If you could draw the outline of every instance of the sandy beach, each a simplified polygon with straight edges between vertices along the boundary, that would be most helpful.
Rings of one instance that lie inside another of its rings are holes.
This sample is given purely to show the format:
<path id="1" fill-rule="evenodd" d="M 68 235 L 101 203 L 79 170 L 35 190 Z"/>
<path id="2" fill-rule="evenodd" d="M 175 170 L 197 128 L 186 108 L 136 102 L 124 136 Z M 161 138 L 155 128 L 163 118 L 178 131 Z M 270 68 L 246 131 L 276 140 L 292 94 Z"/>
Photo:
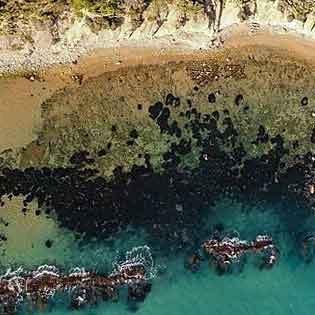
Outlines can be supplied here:
<path id="1" fill-rule="evenodd" d="M 20 75 L 1 77 L 0 82 L 0 152 L 10 148 L 12 149 L 25 146 L 36 138 L 36 132 L 41 128 L 41 104 L 58 90 L 70 85 L 77 86 L 90 78 L 99 76 L 104 73 L 127 67 L 139 65 L 160 64 L 172 62 L 195 60 L 206 60 L 214 52 L 226 49 L 238 49 L 248 47 L 267 47 L 285 51 L 308 62 L 313 62 L 315 57 L 313 53 L 315 46 L 315 40 L 306 39 L 294 34 L 280 34 L 265 30 L 251 34 L 247 27 L 243 25 L 229 30 L 224 36 L 225 40 L 224 47 L 217 49 L 200 49 L 188 48 L 184 45 L 166 48 L 156 43 L 152 46 L 121 46 L 96 50 L 81 58 L 75 63 L 44 68 L 34 73 L 34 77 Z"/>

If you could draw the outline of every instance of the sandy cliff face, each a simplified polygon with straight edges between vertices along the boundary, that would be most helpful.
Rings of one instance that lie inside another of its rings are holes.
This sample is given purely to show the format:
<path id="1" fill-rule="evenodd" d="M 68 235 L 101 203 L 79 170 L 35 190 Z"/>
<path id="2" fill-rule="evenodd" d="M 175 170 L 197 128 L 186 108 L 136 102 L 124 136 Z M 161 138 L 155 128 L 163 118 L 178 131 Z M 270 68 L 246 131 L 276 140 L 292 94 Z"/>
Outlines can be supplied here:
<path id="1" fill-rule="evenodd" d="M 223 1 L 213 0 L 216 4 L 212 9 L 212 15 L 207 14 L 206 9 L 202 6 L 198 7 L 194 10 L 186 11 L 179 7 L 177 2 L 170 3 L 165 2 L 158 6 L 151 4 L 143 13 L 143 21 L 135 28 L 133 24 L 132 17 L 126 16 L 123 23 L 118 27 L 114 29 L 100 29 L 97 33 L 86 19 L 92 16 L 88 14 L 67 26 L 64 35 L 66 39 L 74 39 L 75 36 L 78 41 L 85 36 L 90 38 L 96 37 L 106 38 L 109 40 L 140 40 L 170 36 L 174 36 L 179 39 L 182 33 L 191 34 L 203 34 L 210 37 L 230 26 L 242 23 L 246 23 L 253 24 L 258 23 L 263 26 L 275 26 L 284 31 L 291 30 L 314 37 L 315 31 L 315 4 L 310 5 L 305 11 L 303 15 L 294 14 L 294 1 L 290 0 L 287 2 L 283 0 L 227 0 Z M 255 25 L 253 29 L 259 26 Z"/>
<path id="2" fill-rule="evenodd" d="M 201 4 L 192 5 L 188 0 L 152 0 L 148 6 L 143 8 L 140 15 L 131 14 L 131 8 L 113 22 L 109 22 L 99 14 L 82 9 L 79 14 L 68 8 L 57 14 L 53 13 L 47 14 L 39 21 L 33 17 L 26 20 L 17 18 L 15 25 L 9 24 L 0 8 L 0 23 L 2 30 L 0 37 L 0 72 L 28 66 L 35 67 L 49 64 L 69 62 L 74 60 L 80 55 L 97 48 L 112 47 L 116 45 L 144 45 L 153 44 L 160 48 L 164 46 L 171 47 L 208 48 L 213 45 L 222 44 L 222 40 L 218 42 L 220 35 L 233 26 L 242 24 L 247 26 L 250 32 L 255 32 L 264 27 L 270 27 L 277 31 L 284 32 L 293 31 L 311 37 L 315 37 L 315 4 L 309 0 L 206 0 Z M 54 12 L 55 7 L 51 6 L 49 12 Z M 62 1 L 57 3 L 60 7 Z"/>

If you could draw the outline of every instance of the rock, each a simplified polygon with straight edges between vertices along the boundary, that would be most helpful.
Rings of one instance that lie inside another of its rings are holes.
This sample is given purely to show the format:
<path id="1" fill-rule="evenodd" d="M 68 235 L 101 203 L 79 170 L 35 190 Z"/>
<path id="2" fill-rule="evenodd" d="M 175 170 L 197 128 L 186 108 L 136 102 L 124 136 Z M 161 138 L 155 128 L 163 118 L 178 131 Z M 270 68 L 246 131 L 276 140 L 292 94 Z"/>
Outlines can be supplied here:
<path id="1" fill-rule="evenodd" d="M 239 106 L 243 102 L 244 98 L 242 94 L 238 94 L 235 98 L 235 102 L 234 100 L 235 105 Z"/>
<path id="2" fill-rule="evenodd" d="M 139 135 L 136 129 L 133 129 L 129 134 L 130 137 L 134 139 L 136 139 L 140 136 Z"/>
<path id="3" fill-rule="evenodd" d="M 53 244 L 53 241 L 52 240 L 48 240 L 45 242 L 45 246 L 48 248 L 51 248 Z"/>
<path id="4" fill-rule="evenodd" d="M 153 105 L 149 107 L 149 112 L 150 116 L 152 119 L 156 119 L 160 114 L 163 108 L 163 103 L 159 102 L 158 102 Z"/>
<path id="5" fill-rule="evenodd" d="M 215 103 L 216 102 L 216 98 L 215 93 L 211 93 L 208 95 L 208 99 L 209 103 Z"/>
<path id="6" fill-rule="evenodd" d="M 214 111 L 213 113 L 212 111 L 212 116 L 217 120 L 219 120 L 220 116 L 218 111 Z"/>
<path id="7" fill-rule="evenodd" d="M 308 105 L 308 98 L 307 97 L 303 97 L 301 101 L 301 105 L 304 106 Z"/>
<path id="8" fill-rule="evenodd" d="M 98 156 L 101 157 L 105 156 L 107 154 L 107 150 L 103 149 L 102 148 L 99 152 L 98 150 Z"/>

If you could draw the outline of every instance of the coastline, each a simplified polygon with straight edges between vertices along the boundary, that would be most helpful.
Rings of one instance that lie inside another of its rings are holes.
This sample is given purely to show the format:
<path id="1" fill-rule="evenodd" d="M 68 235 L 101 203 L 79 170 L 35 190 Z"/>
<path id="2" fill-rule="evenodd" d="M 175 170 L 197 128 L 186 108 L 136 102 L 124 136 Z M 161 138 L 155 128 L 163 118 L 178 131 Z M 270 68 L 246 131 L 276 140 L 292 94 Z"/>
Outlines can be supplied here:
<path id="1" fill-rule="evenodd" d="M 266 29 L 251 33 L 247 25 L 230 28 L 223 32 L 224 44 L 220 49 L 200 49 L 183 45 L 172 45 L 165 47 L 157 41 L 150 45 L 123 45 L 95 50 L 79 58 L 77 62 L 41 68 L 35 75 L 34 80 L 23 76 L 14 76 L 0 79 L 0 93 L 1 97 L 0 108 L 0 122 L 1 126 L 0 141 L 0 152 L 7 149 L 17 149 L 27 145 L 36 139 L 36 133 L 41 127 L 41 104 L 58 90 L 70 86 L 78 87 L 81 83 L 73 78 L 77 75 L 82 75 L 83 82 L 107 72 L 115 71 L 124 68 L 140 65 L 163 64 L 163 63 L 198 60 L 207 60 L 214 52 L 218 53 L 225 49 L 238 49 L 256 46 L 277 49 L 286 51 L 291 55 L 309 62 L 314 62 L 312 51 L 315 47 L 315 42 L 292 33 L 288 34 L 280 34 Z"/>
<path id="2" fill-rule="evenodd" d="M 152 48 L 128 47 L 114 48 L 100 49 L 95 51 L 91 54 L 81 58 L 77 64 L 69 64 L 47 67 L 36 72 L 36 78 L 33 80 L 23 72 L 19 74 L 0 78 L 0 94 L 1 98 L 0 107 L 0 152 L 9 149 L 19 148 L 27 145 L 37 137 L 37 130 L 40 130 L 42 121 L 41 116 L 41 104 L 50 97 L 57 91 L 66 87 L 72 86 L 76 87 L 80 84 L 75 78 L 80 75 L 83 82 L 107 72 L 116 71 L 122 68 L 139 65 L 158 64 L 173 62 L 180 60 L 185 61 L 205 58 L 206 54 L 202 52 L 193 52 L 189 51 L 172 49 L 166 50 L 157 50 Z"/>
<path id="3" fill-rule="evenodd" d="M 109 51 L 112 51 L 112 63 L 117 64 L 121 62 L 119 50 L 128 49 L 151 50 L 153 55 L 157 52 L 195 53 L 201 51 L 208 53 L 233 45 L 237 41 L 255 37 L 253 42 L 257 43 L 257 36 L 269 45 L 281 46 L 271 42 L 279 37 L 294 37 L 297 41 L 315 43 L 315 13 L 309 12 L 304 19 L 294 18 L 289 13 L 288 8 L 282 10 L 279 1 L 255 0 L 256 4 L 242 18 L 240 8 L 233 0 L 228 0 L 223 7 L 216 7 L 216 16 L 212 21 L 206 13 L 201 11 L 191 12 L 183 12 L 175 5 L 169 4 L 158 10 L 164 10 L 161 22 L 150 12 L 155 9 L 150 7 L 144 12 L 142 23 L 135 28 L 132 23 L 130 16 L 126 15 L 123 23 L 115 28 L 101 27 L 95 30 L 88 21 L 99 16 L 83 11 L 81 16 L 76 16 L 73 12 L 69 12 L 62 17 L 52 26 L 40 26 L 35 22 L 30 21 L 28 25 L 22 25 L 20 31 L 7 34 L 0 32 L 0 77 L 33 73 L 55 67 L 77 64 L 81 59 L 88 59 L 92 56 L 97 57 L 102 50 L 105 55 L 110 55 Z M 185 22 L 181 22 L 184 13 Z M 264 34 L 272 37 L 271 41 Z"/>

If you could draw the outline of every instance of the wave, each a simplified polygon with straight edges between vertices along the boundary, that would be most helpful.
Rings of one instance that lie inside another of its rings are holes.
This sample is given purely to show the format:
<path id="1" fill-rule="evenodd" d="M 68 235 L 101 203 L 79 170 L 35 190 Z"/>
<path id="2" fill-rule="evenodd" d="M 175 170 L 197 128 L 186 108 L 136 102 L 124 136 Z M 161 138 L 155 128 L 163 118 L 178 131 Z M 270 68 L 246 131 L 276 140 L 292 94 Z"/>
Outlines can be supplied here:
<path id="1" fill-rule="evenodd" d="M 34 304 L 42 303 L 47 304 L 58 293 L 66 294 L 70 295 L 71 305 L 76 308 L 86 304 L 98 302 L 97 301 L 110 299 L 114 300 L 118 298 L 118 290 L 123 287 L 127 287 L 129 297 L 135 299 L 139 298 L 144 299 L 151 287 L 150 281 L 156 277 L 158 273 L 158 268 L 155 264 L 150 247 L 146 246 L 135 247 L 123 254 L 117 253 L 116 257 L 113 262 L 113 271 L 108 275 L 104 275 L 88 271 L 81 267 L 72 268 L 69 272 L 64 272 L 53 265 L 42 265 L 34 270 L 25 270 L 22 266 L 15 270 L 8 269 L 3 275 L 0 275 L 0 309 L 3 314 L 15 314 L 19 306 L 25 302 L 30 302 Z"/>

